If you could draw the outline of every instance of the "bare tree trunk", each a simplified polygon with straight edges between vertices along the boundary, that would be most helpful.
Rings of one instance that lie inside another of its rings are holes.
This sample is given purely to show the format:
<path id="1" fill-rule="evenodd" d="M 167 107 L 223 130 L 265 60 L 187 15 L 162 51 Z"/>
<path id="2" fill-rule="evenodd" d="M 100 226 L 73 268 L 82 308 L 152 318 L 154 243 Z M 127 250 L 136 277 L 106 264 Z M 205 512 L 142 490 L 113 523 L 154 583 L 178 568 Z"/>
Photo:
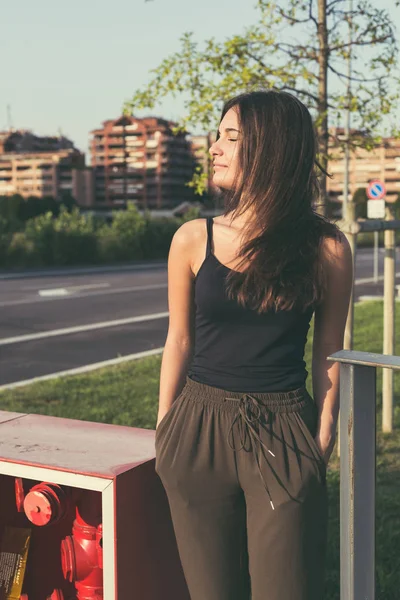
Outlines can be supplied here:
<path id="1" fill-rule="evenodd" d="M 328 61 L 328 38 L 326 8 L 326 0 L 318 0 L 318 33 L 319 53 L 318 57 L 319 69 L 318 102 L 318 123 L 317 130 L 319 143 L 320 157 L 320 164 L 327 171 L 328 139 L 327 81 Z M 318 213 L 325 216 L 327 213 L 327 177 L 322 172 L 321 177 L 321 200 L 323 204 L 318 207 Z"/>

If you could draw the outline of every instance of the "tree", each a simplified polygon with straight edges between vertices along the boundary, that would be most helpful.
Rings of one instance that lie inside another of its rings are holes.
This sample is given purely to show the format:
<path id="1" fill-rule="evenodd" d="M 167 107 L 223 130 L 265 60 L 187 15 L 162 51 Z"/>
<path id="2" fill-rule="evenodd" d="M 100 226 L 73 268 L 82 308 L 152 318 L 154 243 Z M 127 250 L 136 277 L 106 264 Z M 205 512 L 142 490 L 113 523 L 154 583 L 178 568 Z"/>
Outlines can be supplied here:
<path id="1" fill-rule="evenodd" d="M 113 217 L 111 225 L 104 225 L 98 232 L 99 247 L 100 255 L 110 261 L 117 260 L 129 260 L 142 258 L 141 254 L 142 250 L 142 239 L 146 229 L 146 220 L 139 212 L 134 202 L 128 200 L 126 210 L 122 211 L 113 211 Z"/>
<path id="2" fill-rule="evenodd" d="M 246 29 L 243 34 L 234 35 L 220 43 L 213 38 L 206 41 L 202 49 L 190 32 L 183 35 L 180 50 L 168 57 L 154 70 L 147 86 L 135 92 L 124 108 L 127 115 L 140 108 L 152 108 L 163 96 L 185 94 L 185 111 L 178 128 L 185 129 L 200 125 L 207 130 L 216 126 L 222 104 L 227 99 L 243 91 L 264 88 L 290 91 L 307 104 L 315 120 L 320 146 L 319 162 L 326 169 L 328 160 L 329 118 L 336 118 L 348 106 L 355 115 L 355 126 L 364 133 L 352 142 L 356 145 L 370 148 L 381 139 L 378 133 L 384 115 L 389 113 L 399 98 L 398 81 L 393 74 L 397 61 L 397 48 L 393 25 L 387 11 L 376 7 L 368 0 L 355 1 L 355 9 L 350 13 L 347 0 L 287 0 L 286 7 L 264 0 L 258 0 L 257 5 L 260 15 L 258 23 Z M 348 80 L 346 63 L 349 57 L 351 52 L 354 69 L 351 76 L 352 90 L 348 96 L 343 90 L 332 90 L 332 78 L 337 80 L 338 88 Z M 321 176 L 322 203 L 319 210 L 325 215 L 326 203 L 326 176 Z M 353 36 L 351 44 L 348 37 L 348 23 L 352 25 Z"/>
<path id="3" fill-rule="evenodd" d="M 4 231 L 11 232 L 18 231 L 22 226 L 21 218 L 20 217 L 21 209 L 24 204 L 24 198 L 19 194 L 14 194 L 9 196 L 0 196 L 0 217 L 2 220 L 2 227 Z"/>
<path id="4" fill-rule="evenodd" d="M 73 196 L 70 191 L 62 191 L 60 195 L 60 196 L 59 200 L 62 205 L 66 207 L 69 212 L 72 212 L 73 209 L 78 206 L 76 200 Z"/>
<path id="5" fill-rule="evenodd" d="M 30 219 L 43 214 L 47 213 L 49 210 L 55 216 L 57 216 L 59 211 L 59 204 L 54 197 L 50 196 L 45 196 L 41 197 L 35 196 L 30 196 L 25 199 L 20 208 L 19 218 L 25 222 Z"/>
<path id="6" fill-rule="evenodd" d="M 356 206 L 355 205 L 356 210 L 355 214 L 356 218 L 367 218 L 367 207 L 368 197 L 366 192 L 366 188 L 357 188 L 353 195 L 352 199 Z"/>

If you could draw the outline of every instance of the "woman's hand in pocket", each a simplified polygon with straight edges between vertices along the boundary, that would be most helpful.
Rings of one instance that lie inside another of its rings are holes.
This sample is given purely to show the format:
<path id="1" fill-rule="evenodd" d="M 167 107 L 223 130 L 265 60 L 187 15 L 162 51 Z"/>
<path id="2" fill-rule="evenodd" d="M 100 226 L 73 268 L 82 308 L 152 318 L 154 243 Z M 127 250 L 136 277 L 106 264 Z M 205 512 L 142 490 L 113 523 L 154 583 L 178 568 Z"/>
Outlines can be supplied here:
<path id="1" fill-rule="evenodd" d="M 162 413 L 159 413 L 157 418 L 156 431 L 158 427 L 160 422 L 161 422 L 164 417 L 166 413 L 166 412 Z"/>
<path id="2" fill-rule="evenodd" d="M 318 430 L 314 439 L 318 447 L 326 465 L 328 464 L 331 455 L 333 451 L 336 439 L 336 430 L 330 428 L 328 429 L 324 428 Z"/>
<path id="3" fill-rule="evenodd" d="M 172 407 L 170 407 L 165 410 L 165 408 L 161 411 L 160 409 L 158 413 L 157 420 L 156 429 L 157 429 L 160 423 L 164 418 L 167 414 L 171 408 Z"/>

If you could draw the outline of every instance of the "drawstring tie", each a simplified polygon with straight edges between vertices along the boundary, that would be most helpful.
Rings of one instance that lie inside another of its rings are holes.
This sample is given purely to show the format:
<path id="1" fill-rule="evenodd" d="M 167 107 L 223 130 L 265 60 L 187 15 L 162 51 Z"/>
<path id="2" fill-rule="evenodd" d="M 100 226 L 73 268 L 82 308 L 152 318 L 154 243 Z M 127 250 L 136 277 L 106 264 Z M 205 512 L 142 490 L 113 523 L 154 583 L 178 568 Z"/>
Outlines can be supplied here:
<path id="1" fill-rule="evenodd" d="M 245 428 L 244 439 L 242 436 L 242 428 L 240 428 L 240 439 L 242 444 L 239 450 L 243 449 L 245 445 L 247 432 L 249 433 L 251 439 L 256 443 L 258 442 L 261 445 L 275 458 L 275 454 L 262 442 L 258 431 L 254 424 L 259 422 L 261 415 L 261 408 L 257 399 L 250 394 L 246 393 L 240 399 L 227 397 L 225 400 L 234 400 L 239 403 L 239 410 L 232 422 L 228 435 L 228 442 L 231 448 L 236 452 L 236 448 L 230 442 L 229 438 L 232 434 L 233 427 L 237 419 L 241 417 L 246 427 Z M 253 453 L 256 459 L 258 470 L 264 486 L 269 496 L 272 509 L 274 510 L 271 494 L 262 474 L 257 449 L 255 448 Z"/>

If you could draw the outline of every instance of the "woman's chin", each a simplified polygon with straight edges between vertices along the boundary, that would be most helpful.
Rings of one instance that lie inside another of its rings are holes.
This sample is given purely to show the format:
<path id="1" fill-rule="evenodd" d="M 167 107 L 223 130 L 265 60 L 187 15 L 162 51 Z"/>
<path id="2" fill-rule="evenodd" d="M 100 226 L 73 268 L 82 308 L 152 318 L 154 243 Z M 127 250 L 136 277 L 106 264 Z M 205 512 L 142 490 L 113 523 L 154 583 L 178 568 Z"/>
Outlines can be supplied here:
<path id="1" fill-rule="evenodd" d="M 223 175 L 218 173 L 214 173 L 212 180 L 213 184 L 219 187 L 220 188 L 227 189 L 231 189 L 232 183 L 232 182 L 226 180 Z"/>

